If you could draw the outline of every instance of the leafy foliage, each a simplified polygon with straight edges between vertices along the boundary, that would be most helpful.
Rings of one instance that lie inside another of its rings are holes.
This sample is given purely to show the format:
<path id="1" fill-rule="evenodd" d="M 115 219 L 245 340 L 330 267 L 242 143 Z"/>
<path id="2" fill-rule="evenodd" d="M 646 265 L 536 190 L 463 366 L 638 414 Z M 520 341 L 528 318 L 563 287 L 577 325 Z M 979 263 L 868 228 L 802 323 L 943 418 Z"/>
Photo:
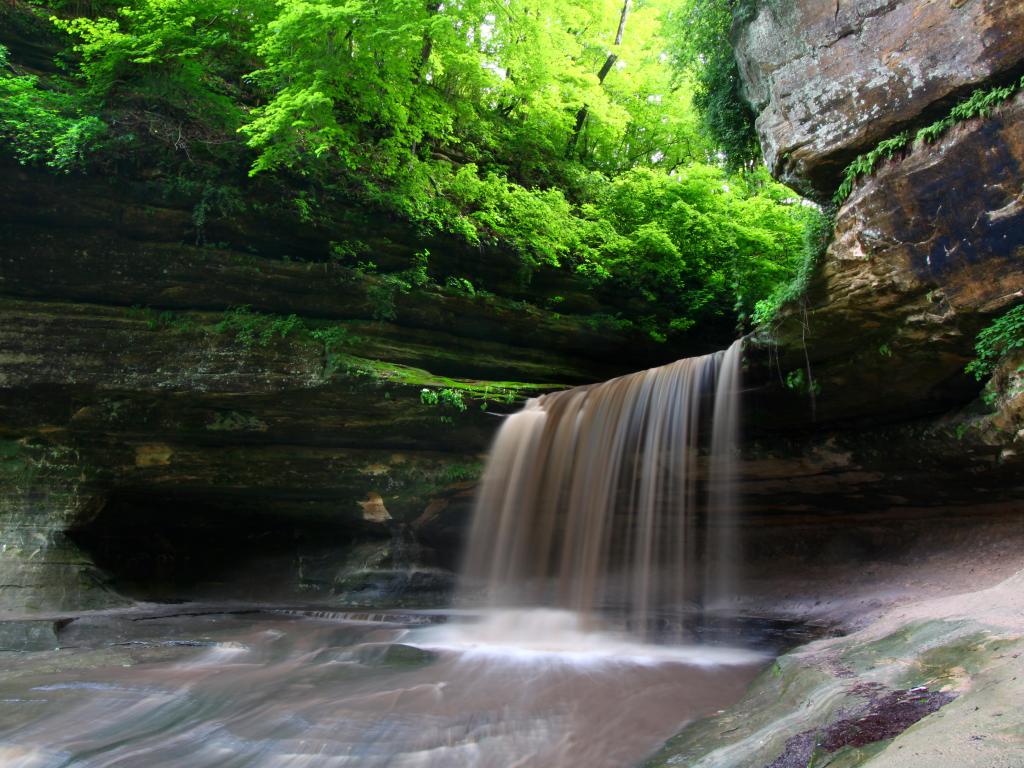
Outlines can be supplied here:
<path id="1" fill-rule="evenodd" d="M 727 36 L 732 17 L 748 6 L 728 0 L 552 0 L 539 5 L 527 0 L 462 0 L 456 4 L 403 0 L 135 0 L 80 2 L 39 1 L 71 43 L 70 76 L 42 84 L 28 76 L 2 74 L 0 86 L 19 95 L 0 104 L 0 139 L 19 159 L 68 168 L 84 160 L 122 172 L 128 167 L 193 201 L 195 243 L 204 244 L 211 219 L 238 215 L 254 199 L 239 190 L 254 185 L 306 225 L 325 226 L 342 206 L 412 221 L 425 235 L 443 231 L 479 248 L 482 259 L 500 249 L 518 255 L 525 277 L 542 267 L 576 271 L 614 295 L 624 316 L 605 318 L 619 327 L 633 323 L 660 340 L 710 319 L 726 327 L 741 323 L 806 265 L 805 231 L 821 217 L 755 165 L 756 145 Z M 417 254 L 406 270 L 378 274 L 363 242 L 336 242 L 331 256 L 364 272 L 376 320 L 395 320 L 401 295 L 438 288 L 427 271 L 427 253 Z M 264 344 L 297 328 L 265 324 L 248 308 L 235 308 L 221 324 L 246 344 Z M 434 277 L 454 290 L 479 295 L 486 269 Z"/>
<path id="2" fill-rule="evenodd" d="M 447 407 L 464 413 L 468 408 L 461 390 L 450 388 L 435 389 L 423 388 L 420 393 L 420 399 L 423 404 L 427 405 Z"/>
<path id="3" fill-rule="evenodd" d="M 671 178 L 640 168 L 613 181 L 592 209 L 594 216 L 583 235 L 581 268 L 674 312 L 671 330 L 684 330 L 703 316 L 751 315 L 757 302 L 769 294 L 780 281 L 788 281 L 800 264 L 805 229 L 819 217 L 816 208 L 801 205 L 798 196 L 770 179 L 765 171 L 739 178 L 712 167 L 696 165 Z"/>
<path id="4" fill-rule="evenodd" d="M 966 371 L 973 374 L 979 381 L 991 375 L 999 361 L 1011 351 L 1024 348 L 1024 305 L 1018 305 L 997 319 L 989 326 L 980 332 L 976 341 L 977 358 L 966 367 Z"/>
<path id="5" fill-rule="evenodd" d="M 275 4 L 269 0 L 253 0 L 242 9 L 232 0 L 134 0 L 118 8 L 113 16 L 53 18 L 53 22 L 75 40 L 74 51 L 80 58 L 79 75 L 86 87 L 83 98 L 90 104 L 116 115 L 122 130 L 143 131 L 193 160 L 197 150 L 236 142 L 235 133 L 244 117 L 245 74 L 254 64 L 254 28 L 271 14 Z"/>
<path id="6" fill-rule="evenodd" d="M 805 297 L 813 270 L 823 257 L 832 237 L 834 226 L 834 210 L 812 216 L 810 221 L 804 232 L 804 240 L 801 258 L 791 279 L 778 283 L 768 297 L 757 302 L 754 311 L 753 320 L 756 325 L 764 325 L 774 321 L 782 308 Z"/>
<path id="7" fill-rule="evenodd" d="M 411 266 L 407 269 L 399 272 L 382 275 L 374 278 L 367 290 L 367 297 L 373 305 L 373 316 L 375 320 L 390 321 L 397 317 L 396 299 L 399 294 L 407 294 L 415 288 L 422 288 L 431 282 L 427 271 L 430 251 L 424 250 L 415 254 Z"/>
<path id="8" fill-rule="evenodd" d="M 23 164 L 44 164 L 58 171 L 68 172 L 82 165 L 86 152 L 105 133 L 106 125 L 97 116 L 82 114 L 75 96 L 66 92 L 42 88 L 38 77 L 33 75 L 18 75 L 10 64 L 7 49 L 0 45 L 0 141 L 8 145 L 13 156 Z"/>
<path id="9" fill-rule="evenodd" d="M 850 195 L 858 179 L 863 176 L 871 175 L 882 161 L 886 159 L 891 159 L 906 148 L 911 143 L 911 136 L 909 132 L 903 132 L 893 137 L 880 142 L 877 147 L 865 154 L 859 156 L 845 169 L 842 182 L 834 195 L 834 202 L 839 205 Z"/>
<path id="10" fill-rule="evenodd" d="M 252 310 L 250 306 L 239 306 L 226 310 L 222 319 L 213 329 L 218 333 L 233 333 L 236 342 L 247 349 L 269 346 L 275 337 L 282 338 L 306 330 L 303 322 L 298 316 L 293 314 L 286 317 L 259 313 Z"/>
<path id="11" fill-rule="evenodd" d="M 675 64 L 684 82 L 692 80 L 694 91 L 694 105 L 701 115 L 706 130 L 717 150 L 723 153 L 732 168 L 753 167 L 760 159 L 760 150 L 754 125 L 754 114 L 741 93 L 741 81 L 735 56 L 729 38 L 734 18 L 748 18 L 752 11 L 750 0 L 685 0 L 675 8 L 670 20 Z"/>

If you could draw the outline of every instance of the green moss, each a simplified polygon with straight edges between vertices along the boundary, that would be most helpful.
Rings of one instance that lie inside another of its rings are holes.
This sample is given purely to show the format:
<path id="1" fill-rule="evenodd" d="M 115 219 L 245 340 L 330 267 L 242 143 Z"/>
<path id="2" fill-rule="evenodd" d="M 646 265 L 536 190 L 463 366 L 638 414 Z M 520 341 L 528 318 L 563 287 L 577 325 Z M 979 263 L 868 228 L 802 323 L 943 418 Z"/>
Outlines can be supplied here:
<path id="1" fill-rule="evenodd" d="M 986 632 L 975 632 L 922 652 L 898 684 L 908 688 L 920 686 L 936 687 L 948 684 L 955 684 L 964 673 L 975 673 L 995 654 L 1002 650 L 1018 645 L 1020 641 L 997 638 Z"/>
<path id="2" fill-rule="evenodd" d="M 458 379 L 436 375 L 422 369 L 369 359 L 343 353 L 337 356 L 338 371 L 352 377 L 364 377 L 382 383 L 431 389 L 447 389 L 459 393 L 462 397 L 482 401 L 499 400 L 510 404 L 527 397 L 538 395 L 561 387 L 557 385 L 502 381 L 489 381 Z"/>
<path id="3" fill-rule="evenodd" d="M 863 765 L 872 758 L 882 753 L 894 740 L 887 739 L 859 747 L 846 746 L 832 753 L 828 753 L 816 749 L 807 768 L 857 768 Z"/>
<path id="4" fill-rule="evenodd" d="M 841 663 L 858 672 L 867 672 L 895 659 L 914 659 L 934 648 L 939 648 L 962 642 L 967 636 L 964 631 L 970 626 L 966 622 L 944 621 L 930 621 L 910 624 L 891 634 L 874 641 L 855 646 L 840 657 Z M 917 678 L 911 678 L 904 681 L 910 686 Z"/>

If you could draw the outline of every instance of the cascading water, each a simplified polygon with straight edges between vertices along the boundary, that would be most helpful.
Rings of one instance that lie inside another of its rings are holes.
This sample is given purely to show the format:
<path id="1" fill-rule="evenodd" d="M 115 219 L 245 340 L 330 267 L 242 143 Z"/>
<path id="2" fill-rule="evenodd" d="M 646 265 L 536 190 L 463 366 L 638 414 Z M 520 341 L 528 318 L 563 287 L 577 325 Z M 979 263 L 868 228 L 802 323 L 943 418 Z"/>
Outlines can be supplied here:
<path id="1" fill-rule="evenodd" d="M 491 452 L 477 501 L 462 580 L 466 593 L 485 587 L 491 606 L 554 605 L 587 616 L 598 610 L 625 611 L 631 626 L 642 632 L 654 627 L 663 611 L 725 600 L 732 587 L 735 558 L 733 534 L 737 504 L 734 479 L 739 406 L 741 341 L 726 351 L 680 361 L 599 384 L 549 394 L 531 400 L 502 426 Z"/>

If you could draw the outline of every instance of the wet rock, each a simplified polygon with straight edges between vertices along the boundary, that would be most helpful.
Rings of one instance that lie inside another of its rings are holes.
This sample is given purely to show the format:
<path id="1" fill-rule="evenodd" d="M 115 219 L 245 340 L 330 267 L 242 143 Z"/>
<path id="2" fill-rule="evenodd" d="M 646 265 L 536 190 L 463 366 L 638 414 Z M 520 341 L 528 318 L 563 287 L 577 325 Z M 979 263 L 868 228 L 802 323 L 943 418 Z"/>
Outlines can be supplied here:
<path id="1" fill-rule="evenodd" d="M 858 712 L 837 719 L 820 731 L 809 731 L 790 738 L 786 743 L 783 753 L 766 768 L 803 768 L 826 759 L 828 755 L 849 748 L 857 749 L 895 738 L 917 722 L 956 698 L 953 694 L 944 692 L 932 693 L 923 687 L 902 691 L 888 691 L 881 685 L 865 685 L 860 688 L 870 700 Z"/>
<path id="2" fill-rule="evenodd" d="M 59 633 L 72 620 L 68 619 L 43 619 L 35 620 L 27 619 L 25 620 L 0 620 L 0 651 L 9 651 L 26 652 L 52 650 L 59 648 L 61 644 Z"/>
<path id="3" fill-rule="evenodd" d="M 75 176 L 62 178 L 3 162 L 0 274 L 0 606 L 7 610 L 69 609 L 121 604 L 120 591 L 170 599 L 231 585 L 249 598 L 263 586 L 311 598 L 330 597 L 339 555 L 351 542 L 388 538 L 390 525 L 412 523 L 454 555 L 482 455 L 505 414 L 529 394 L 664 362 L 675 354 L 667 346 L 593 322 L 588 314 L 617 312 L 573 276 L 542 269 L 525 289 L 517 255 L 500 251 L 486 259 L 454 241 L 426 238 L 401 222 L 370 220 L 358 211 L 340 211 L 328 231 L 268 215 L 208 223 L 205 233 L 195 233 L 190 202 L 136 180 Z M 370 300 L 380 280 L 329 259 L 329 243 L 353 238 L 364 240 L 383 271 L 405 269 L 412 254 L 427 247 L 436 273 L 479 275 L 481 291 L 454 291 L 435 284 L 400 298 L 389 318 Z M 219 325 L 229 307 L 251 306 L 247 317 L 300 315 L 301 330 L 255 342 Z M 460 388 L 460 406 L 422 402 L 421 389 Z M 557 313 L 522 301 L 538 295 L 564 296 Z M 310 331 L 327 327 L 343 341 L 329 348 Z M 396 571 L 427 574 L 424 563 L 412 563 Z M 396 578 L 425 593 L 419 576 Z"/>
<path id="4" fill-rule="evenodd" d="M 1019 574 L 992 588 L 978 592 L 920 601 L 887 611 L 872 624 L 847 636 L 817 641 L 781 657 L 754 682 L 743 701 L 710 719 L 690 724 L 647 765 L 699 768 L 804 768 L 808 765 L 865 766 L 879 768 L 934 765 L 942 762 L 963 767 L 1013 766 L 1023 746 L 1020 707 L 1008 711 L 1007 704 L 1024 693 L 1024 629 L 1020 588 L 1024 574 Z"/>

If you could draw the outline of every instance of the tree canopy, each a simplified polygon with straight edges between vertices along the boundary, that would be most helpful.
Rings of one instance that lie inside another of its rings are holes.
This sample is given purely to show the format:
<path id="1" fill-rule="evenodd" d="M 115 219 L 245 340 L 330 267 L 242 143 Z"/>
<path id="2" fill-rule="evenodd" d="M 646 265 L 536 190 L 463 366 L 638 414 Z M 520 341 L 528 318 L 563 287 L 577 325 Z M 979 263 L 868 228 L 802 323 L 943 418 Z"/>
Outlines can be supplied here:
<path id="1" fill-rule="evenodd" d="M 471 243 L 515 250 L 528 270 L 544 265 L 573 270 L 650 306 L 646 328 L 658 339 L 709 317 L 742 319 L 796 272 L 805 255 L 805 237 L 818 213 L 757 166 L 753 134 L 728 128 L 739 82 L 725 32 L 732 17 L 732 0 L 342 0 L 54 0 L 34 4 L 66 38 L 65 73 L 35 74 L 20 71 L 0 52 L 0 110 L 0 141 L 15 158 L 63 170 L 154 165 L 169 179 L 203 188 L 208 209 L 211 189 L 243 188 L 245 174 L 277 183 L 305 217 L 334 199 L 354 200 L 407 219 L 426 230 L 448 232 Z"/>

